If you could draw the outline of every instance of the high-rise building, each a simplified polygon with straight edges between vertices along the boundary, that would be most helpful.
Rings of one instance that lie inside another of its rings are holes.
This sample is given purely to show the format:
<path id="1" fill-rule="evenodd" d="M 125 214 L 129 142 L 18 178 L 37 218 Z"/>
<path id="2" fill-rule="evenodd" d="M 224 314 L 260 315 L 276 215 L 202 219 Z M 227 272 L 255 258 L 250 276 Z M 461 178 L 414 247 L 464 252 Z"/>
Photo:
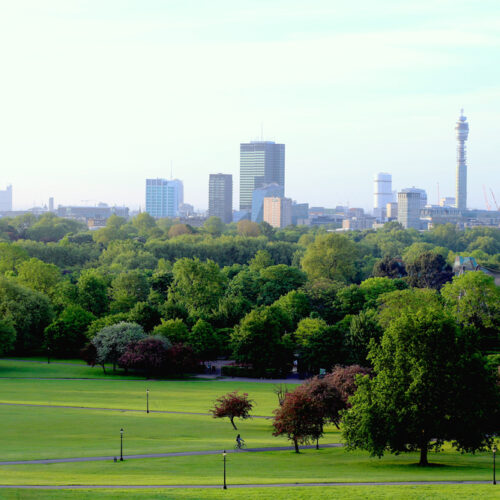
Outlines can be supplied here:
<path id="1" fill-rule="evenodd" d="M 392 178 L 391 174 L 387 173 L 377 173 L 374 178 L 374 216 L 381 218 L 386 216 L 384 214 L 387 204 L 393 202 L 392 183 Z"/>
<path id="2" fill-rule="evenodd" d="M 180 196 L 183 197 L 182 181 L 176 180 L 154 179 L 146 179 L 146 212 L 155 217 L 175 217 L 179 215 Z"/>
<path id="3" fill-rule="evenodd" d="M 397 219 L 398 215 L 398 206 L 397 202 L 391 202 L 386 204 L 386 218 L 389 220 L 393 220 Z"/>
<path id="4" fill-rule="evenodd" d="M 276 228 L 282 228 L 291 225 L 292 221 L 292 202 L 291 198 L 277 197 L 266 197 L 264 199 L 263 220 Z"/>
<path id="5" fill-rule="evenodd" d="M 251 215 L 251 221 L 259 223 L 263 221 L 263 215 L 264 199 L 267 197 L 284 197 L 284 190 L 283 186 L 276 183 L 271 184 L 257 188 L 253 192 L 252 196 Z"/>
<path id="6" fill-rule="evenodd" d="M 295 201 L 292 205 L 292 225 L 308 225 L 309 221 L 309 203 L 295 203 Z"/>
<path id="7" fill-rule="evenodd" d="M 0 211 L 3 212 L 8 211 L 12 211 L 12 185 L 8 185 L 5 190 L 0 190 Z"/>
<path id="8" fill-rule="evenodd" d="M 443 207 L 455 207 L 456 201 L 457 200 L 453 197 L 441 197 L 439 201 L 439 205 Z"/>
<path id="9" fill-rule="evenodd" d="M 232 223 L 232 208 L 233 188 L 232 175 L 219 173 L 220 174 L 210 174 L 209 179 L 209 204 L 208 215 L 218 217 L 225 223 Z"/>
<path id="10" fill-rule="evenodd" d="M 467 206 L 467 177 L 466 150 L 465 141 L 468 140 L 469 126 L 463 113 L 463 109 L 462 109 L 458 120 L 455 127 L 456 135 L 458 143 L 457 148 L 456 188 L 456 207 L 460 210 L 466 210 Z"/>
<path id="11" fill-rule="evenodd" d="M 284 187 L 285 183 L 285 145 L 276 143 L 271 141 L 251 141 L 253 142 L 240 144 L 240 210 L 246 210 L 250 211 L 252 207 L 252 195 L 254 190 L 268 184 L 275 183 Z"/>
<path id="12" fill-rule="evenodd" d="M 404 228 L 409 228 L 420 229 L 421 224 L 420 223 L 421 197 L 420 190 L 413 188 L 407 188 L 398 193 L 398 221 L 402 224 Z"/>

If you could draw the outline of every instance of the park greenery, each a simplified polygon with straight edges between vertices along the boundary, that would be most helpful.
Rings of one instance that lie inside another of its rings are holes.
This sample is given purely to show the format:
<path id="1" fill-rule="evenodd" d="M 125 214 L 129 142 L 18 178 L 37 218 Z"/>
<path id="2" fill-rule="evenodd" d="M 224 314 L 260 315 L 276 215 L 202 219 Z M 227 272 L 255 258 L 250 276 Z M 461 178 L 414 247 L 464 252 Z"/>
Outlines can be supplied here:
<path id="1" fill-rule="evenodd" d="M 169 219 L 155 220 L 144 212 L 129 221 L 112 215 L 103 228 L 91 232 L 77 222 L 59 218 L 51 214 L 0 219 L 0 355 L 84 359 L 90 366 L 101 365 L 104 376 L 172 378 L 203 370 L 203 363 L 219 358 L 234 360 L 222 373 L 228 375 L 285 378 L 295 364 L 301 378 L 316 377 L 285 395 L 274 416 L 274 434 L 291 439 L 297 452 L 299 444 L 319 440 L 327 426 L 340 426 L 346 445 L 380 457 L 385 453 L 419 453 L 420 465 L 428 464 L 428 453 L 453 444 L 459 451 L 474 452 L 489 448 L 498 431 L 499 413 L 498 363 L 500 348 L 500 290 L 491 276 L 479 271 L 453 276 L 451 265 L 457 255 L 469 255 L 487 269 L 500 272 L 500 229 L 477 227 L 461 231 L 451 225 L 440 225 L 423 234 L 390 221 L 382 229 L 339 233 L 316 227 L 289 227 L 278 230 L 265 223 L 242 222 L 226 225 L 211 217 L 201 229 Z"/>

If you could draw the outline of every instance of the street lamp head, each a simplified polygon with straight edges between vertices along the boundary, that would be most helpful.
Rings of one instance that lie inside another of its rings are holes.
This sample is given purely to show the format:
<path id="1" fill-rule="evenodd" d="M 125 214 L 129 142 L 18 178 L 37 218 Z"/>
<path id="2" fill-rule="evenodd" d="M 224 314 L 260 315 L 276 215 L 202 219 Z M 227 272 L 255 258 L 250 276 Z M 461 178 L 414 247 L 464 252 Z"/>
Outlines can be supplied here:
<path id="1" fill-rule="evenodd" d="M 124 431 L 122 427 L 120 430 L 120 434 L 123 435 Z"/>
<path id="2" fill-rule="evenodd" d="M 146 391 L 149 395 L 149 389 L 148 389 Z"/>
<path id="3" fill-rule="evenodd" d="M 224 458 L 227 454 L 226 451 L 226 450 L 225 451 L 224 449 L 222 454 Z"/>
<path id="4" fill-rule="evenodd" d="M 492 449 L 493 453 L 496 453 L 497 449 L 495 445 L 494 445 Z"/>

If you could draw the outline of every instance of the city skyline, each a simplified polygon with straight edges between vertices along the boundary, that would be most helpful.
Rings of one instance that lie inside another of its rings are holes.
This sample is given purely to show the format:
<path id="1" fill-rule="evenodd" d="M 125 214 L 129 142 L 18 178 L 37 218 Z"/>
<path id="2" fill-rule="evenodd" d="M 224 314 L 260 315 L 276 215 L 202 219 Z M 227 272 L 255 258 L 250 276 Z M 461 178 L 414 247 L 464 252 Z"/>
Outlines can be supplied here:
<path id="1" fill-rule="evenodd" d="M 307 7 L 297 1 L 254 2 L 251 10 L 234 2 L 217 0 L 209 6 L 197 1 L 192 6 L 130 0 L 126 9 L 116 0 L 77 2 L 23 0 L 2 5 L 0 14 L 1 52 L 5 77 L 0 84 L 0 137 L 0 188 L 13 184 L 14 210 L 45 204 L 50 196 L 62 205 L 99 202 L 144 209 L 143 178 L 169 178 L 172 164 L 174 176 L 185 181 L 186 200 L 205 210 L 209 204 L 205 178 L 211 173 L 222 171 L 233 175 L 234 186 L 239 185 L 238 144 L 258 137 L 287 144 L 287 196 L 314 206 L 350 205 L 371 208 L 373 174 L 390 171 L 395 190 L 414 185 L 426 189 L 431 203 L 437 203 L 437 183 L 442 196 L 455 196 L 456 140 L 452 126 L 462 106 L 473 123 L 473 133 L 468 143 L 468 206 L 485 209 L 482 185 L 500 194 L 499 156 L 497 146 L 500 110 L 500 68 L 494 63 L 500 44 L 500 16 L 497 3 L 487 0 L 475 6 L 459 0 L 402 5 L 400 1 L 360 2 L 356 11 L 341 2 L 313 1 Z M 258 61 L 258 71 L 248 72 L 249 61 Z M 238 207 L 238 194 L 235 188 L 233 207 Z"/>

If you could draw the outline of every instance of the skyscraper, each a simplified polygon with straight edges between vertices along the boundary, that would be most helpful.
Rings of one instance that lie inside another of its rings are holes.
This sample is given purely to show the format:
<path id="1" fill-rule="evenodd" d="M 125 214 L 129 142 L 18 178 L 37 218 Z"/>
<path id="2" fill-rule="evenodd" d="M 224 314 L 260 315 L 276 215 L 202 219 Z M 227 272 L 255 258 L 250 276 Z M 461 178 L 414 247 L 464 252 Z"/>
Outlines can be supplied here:
<path id="1" fill-rule="evenodd" d="M 178 211 L 180 203 L 180 196 L 182 196 L 182 181 L 176 180 L 154 179 L 146 179 L 146 212 L 155 217 L 174 217 L 178 216 Z"/>
<path id="2" fill-rule="evenodd" d="M 384 212 L 388 203 L 391 203 L 393 200 L 392 187 L 392 178 L 391 174 L 382 172 L 375 175 L 374 180 L 374 215 L 377 217 L 384 217 Z"/>
<path id="3" fill-rule="evenodd" d="M 276 183 L 284 188 L 285 182 L 285 145 L 276 143 L 271 141 L 251 141 L 253 142 L 240 144 L 240 210 L 246 210 L 250 211 L 252 207 L 252 195 L 254 190 L 267 184 Z"/>
<path id="4" fill-rule="evenodd" d="M 5 190 L 0 190 L 0 211 L 12 211 L 12 185 L 8 185 Z"/>
<path id="5" fill-rule="evenodd" d="M 219 217 L 224 223 L 228 223 L 232 222 L 232 208 L 233 188 L 232 175 L 218 173 L 220 174 L 210 174 L 209 179 L 209 206 L 208 215 Z"/>
<path id="6" fill-rule="evenodd" d="M 405 229 L 408 228 L 420 229 L 420 212 L 422 205 L 421 190 L 414 188 L 407 188 L 398 193 L 398 221 L 402 224 Z"/>
<path id="7" fill-rule="evenodd" d="M 462 109 L 458 120 L 455 127 L 456 135 L 458 143 L 457 148 L 457 158 L 456 181 L 456 207 L 460 210 L 466 210 L 467 206 L 467 176 L 466 153 L 466 149 L 465 142 L 468 138 L 469 126 L 463 113 L 463 109 Z"/>

